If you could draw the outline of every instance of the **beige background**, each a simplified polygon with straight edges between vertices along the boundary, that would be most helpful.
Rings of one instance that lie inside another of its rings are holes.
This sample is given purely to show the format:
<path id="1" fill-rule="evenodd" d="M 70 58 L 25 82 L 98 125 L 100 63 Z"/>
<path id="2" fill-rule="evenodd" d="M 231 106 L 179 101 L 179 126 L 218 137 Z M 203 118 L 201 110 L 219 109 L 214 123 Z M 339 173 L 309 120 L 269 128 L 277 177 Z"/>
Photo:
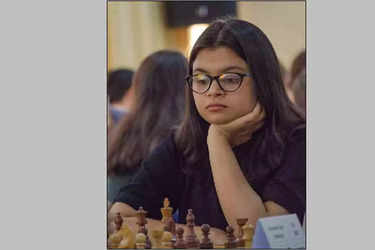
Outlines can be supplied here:
<path id="1" fill-rule="evenodd" d="M 186 54 L 186 50 L 188 35 L 186 28 L 170 28 L 165 25 L 164 14 L 164 6 L 162 2 L 108 2 L 108 66 L 109 70 L 125 67 L 135 70 L 143 59 L 151 53 L 157 50 L 164 49 L 174 49 Z M 289 69 L 294 58 L 301 50 L 305 48 L 305 2 L 237 2 L 237 6 L 238 18 L 248 21 L 253 23 L 262 29 L 271 41 L 282 64 Z"/>

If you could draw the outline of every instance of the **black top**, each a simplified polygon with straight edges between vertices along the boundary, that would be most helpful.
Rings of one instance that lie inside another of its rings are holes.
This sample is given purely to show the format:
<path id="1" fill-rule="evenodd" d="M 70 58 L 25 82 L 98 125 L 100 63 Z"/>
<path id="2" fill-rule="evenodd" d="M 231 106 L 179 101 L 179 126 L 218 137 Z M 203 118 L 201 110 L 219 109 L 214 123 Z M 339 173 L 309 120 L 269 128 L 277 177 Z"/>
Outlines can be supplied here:
<path id="1" fill-rule="evenodd" d="M 156 219 L 161 219 L 161 210 L 165 196 L 169 198 L 171 207 L 179 210 L 179 223 L 185 224 L 187 212 L 189 208 L 193 209 L 196 225 L 208 224 L 213 227 L 225 230 L 227 223 L 219 203 L 212 177 L 211 168 L 204 168 L 191 174 L 181 170 L 181 156 L 176 147 L 173 136 L 169 136 L 142 164 L 142 167 L 134 177 L 131 183 L 121 189 L 115 201 L 126 203 L 137 210 L 141 205 L 148 212 L 147 216 Z M 280 166 L 275 169 L 268 167 L 253 167 L 248 164 L 250 156 L 247 152 L 252 140 L 233 148 L 233 149 L 240 166 L 251 186 L 263 201 L 272 201 L 287 209 L 291 213 L 296 213 L 301 222 L 305 213 L 306 201 L 306 138 L 305 129 L 300 129 L 291 136 L 286 145 Z"/>

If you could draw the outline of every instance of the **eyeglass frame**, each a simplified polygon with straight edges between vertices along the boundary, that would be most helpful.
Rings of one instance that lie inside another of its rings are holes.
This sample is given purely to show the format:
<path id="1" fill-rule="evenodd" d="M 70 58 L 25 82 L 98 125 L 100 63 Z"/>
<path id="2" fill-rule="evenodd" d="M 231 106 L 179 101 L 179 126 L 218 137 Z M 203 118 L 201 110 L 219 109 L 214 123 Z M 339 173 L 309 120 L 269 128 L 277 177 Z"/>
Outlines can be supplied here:
<path id="1" fill-rule="evenodd" d="M 210 82 L 208 88 L 203 92 L 198 92 L 193 89 L 191 85 L 193 84 L 189 82 L 189 79 L 193 79 L 191 78 L 195 76 L 198 74 L 193 75 L 189 75 L 185 77 L 186 82 L 190 89 L 194 92 L 198 94 L 203 94 L 207 92 L 208 92 L 212 85 L 214 79 L 217 83 L 221 90 L 225 92 L 234 92 L 238 90 L 241 87 L 244 77 L 249 76 L 247 77 L 251 77 L 253 76 L 249 73 L 242 73 L 232 72 L 228 72 L 215 76 L 211 76 L 207 74 L 205 74 L 210 80 Z M 240 83 L 239 83 L 238 87 L 234 90 L 226 90 L 221 86 L 219 78 L 223 75 L 225 75 L 226 74 L 235 74 L 241 77 Z"/>

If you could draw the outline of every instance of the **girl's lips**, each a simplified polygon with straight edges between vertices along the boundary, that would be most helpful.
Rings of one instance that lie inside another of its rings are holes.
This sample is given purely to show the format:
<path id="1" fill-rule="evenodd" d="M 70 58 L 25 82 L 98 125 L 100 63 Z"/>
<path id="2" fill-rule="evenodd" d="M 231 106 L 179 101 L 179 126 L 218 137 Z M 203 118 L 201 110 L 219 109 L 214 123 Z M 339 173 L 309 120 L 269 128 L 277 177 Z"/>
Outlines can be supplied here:
<path id="1" fill-rule="evenodd" d="M 227 106 L 220 104 L 211 104 L 207 106 L 206 109 L 208 109 L 210 111 L 219 111 L 226 108 Z"/>

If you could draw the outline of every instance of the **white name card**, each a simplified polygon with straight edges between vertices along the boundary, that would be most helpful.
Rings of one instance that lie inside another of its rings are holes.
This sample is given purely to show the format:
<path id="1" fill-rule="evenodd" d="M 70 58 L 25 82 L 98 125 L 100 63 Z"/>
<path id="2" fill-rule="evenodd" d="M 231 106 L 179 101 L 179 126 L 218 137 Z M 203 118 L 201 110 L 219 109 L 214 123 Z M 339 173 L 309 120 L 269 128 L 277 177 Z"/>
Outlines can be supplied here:
<path id="1" fill-rule="evenodd" d="M 292 248 L 305 248 L 305 234 L 297 217 L 296 214 L 287 215 L 268 217 L 262 218 L 258 220 L 256 226 L 252 246 L 252 248 L 285 248 L 283 249 Z"/>

